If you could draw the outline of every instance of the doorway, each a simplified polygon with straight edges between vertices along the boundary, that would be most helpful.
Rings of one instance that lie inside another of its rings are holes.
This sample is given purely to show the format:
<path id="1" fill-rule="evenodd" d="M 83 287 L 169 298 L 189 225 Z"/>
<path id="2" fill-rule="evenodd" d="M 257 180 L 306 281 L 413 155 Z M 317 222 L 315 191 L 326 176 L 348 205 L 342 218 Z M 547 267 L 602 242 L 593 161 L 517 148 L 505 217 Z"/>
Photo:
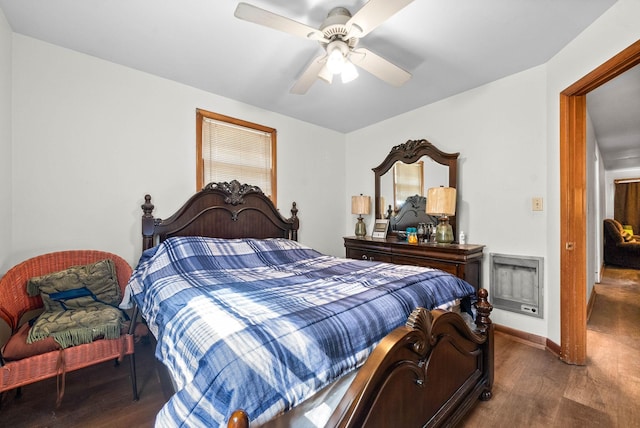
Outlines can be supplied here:
<path id="1" fill-rule="evenodd" d="M 587 246 L 586 227 L 587 221 L 586 198 L 586 106 L 586 94 L 640 63 L 640 40 L 639 40 L 561 92 L 560 97 L 560 189 L 561 223 L 560 239 L 561 275 L 561 333 L 560 358 L 570 364 L 584 365 L 586 361 L 586 316 Z"/>

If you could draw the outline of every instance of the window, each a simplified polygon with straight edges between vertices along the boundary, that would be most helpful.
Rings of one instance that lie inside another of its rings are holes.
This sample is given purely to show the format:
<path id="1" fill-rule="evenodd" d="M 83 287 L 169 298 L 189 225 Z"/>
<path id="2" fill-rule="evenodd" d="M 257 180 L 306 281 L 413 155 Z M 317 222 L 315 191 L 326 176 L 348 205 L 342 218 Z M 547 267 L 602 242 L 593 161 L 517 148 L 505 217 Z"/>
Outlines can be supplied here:
<path id="1" fill-rule="evenodd" d="M 396 209 L 400 209 L 408 197 L 416 195 L 424 195 L 423 162 L 421 161 L 411 164 L 406 164 L 398 161 L 394 166 L 394 201 Z"/>
<path id="2" fill-rule="evenodd" d="M 202 189 L 205 184 L 212 182 L 228 182 L 235 179 L 242 184 L 257 185 L 276 204 L 276 130 L 268 127 L 198 109 L 197 113 L 196 144 L 197 163 L 196 167 L 197 183 L 197 190 Z"/>
<path id="3" fill-rule="evenodd" d="M 622 224 L 629 227 L 633 230 L 632 234 L 640 235 L 640 178 L 630 178 L 626 179 L 618 179 L 614 180 L 615 187 L 614 192 L 614 218 Z"/>

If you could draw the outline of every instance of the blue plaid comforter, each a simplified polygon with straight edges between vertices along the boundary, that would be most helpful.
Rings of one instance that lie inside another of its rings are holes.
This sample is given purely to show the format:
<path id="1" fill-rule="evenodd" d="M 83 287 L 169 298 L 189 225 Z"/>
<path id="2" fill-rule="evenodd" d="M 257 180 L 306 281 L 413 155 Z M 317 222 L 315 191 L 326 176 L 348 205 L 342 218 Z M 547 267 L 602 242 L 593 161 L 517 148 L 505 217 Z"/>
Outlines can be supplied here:
<path id="1" fill-rule="evenodd" d="M 396 327 L 403 325 L 413 309 L 419 306 L 431 308 L 474 294 L 473 286 L 440 270 L 331 257 L 293 241 L 282 239 L 249 239 L 229 240 L 195 237 L 171 238 L 144 252 L 129 282 L 129 290 L 158 341 L 156 356 L 171 372 L 178 390 L 157 415 L 156 426 L 177 426 L 200 427 L 224 426 L 233 410 L 245 409 L 254 424 L 262 423 L 293 407 L 342 375 L 360 366 L 380 340 Z"/>

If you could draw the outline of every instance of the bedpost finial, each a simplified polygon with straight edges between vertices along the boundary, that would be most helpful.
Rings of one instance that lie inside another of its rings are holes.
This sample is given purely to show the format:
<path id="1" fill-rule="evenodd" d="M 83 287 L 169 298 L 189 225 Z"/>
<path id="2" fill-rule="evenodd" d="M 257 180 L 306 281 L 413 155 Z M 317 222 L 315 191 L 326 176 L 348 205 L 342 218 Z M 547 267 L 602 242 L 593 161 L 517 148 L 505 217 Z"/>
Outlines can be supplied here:
<path id="1" fill-rule="evenodd" d="M 227 428 L 249 428 L 249 420 L 248 416 L 246 412 L 242 410 L 235 410 L 232 414 L 228 421 Z"/>
<path id="2" fill-rule="evenodd" d="M 297 216 L 298 211 L 297 207 L 297 203 L 294 201 L 292 204 L 291 212 L 292 216 L 289 220 L 289 221 L 293 221 L 292 229 L 290 230 L 290 234 L 289 238 L 295 241 L 299 240 L 298 239 L 299 220 Z"/>
<path id="3" fill-rule="evenodd" d="M 141 205 L 141 207 L 143 211 L 143 217 L 152 217 L 152 212 L 154 208 L 154 206 L 151 202 L 151 196 L 147 193 L 144 198 L 145 199 L 145 203 Z"/>
<path id="4" fill-rule="evenodd" d="M 487 289 L 482 288 L 478 290 L 478 301 L 476 304 L 477 314 L 476 318 L 475 323 L 481 331 L 485 331 L 492 323 L 492 322 L 489 316 L 493 308 L 487 299 L 488 295 Z"/>

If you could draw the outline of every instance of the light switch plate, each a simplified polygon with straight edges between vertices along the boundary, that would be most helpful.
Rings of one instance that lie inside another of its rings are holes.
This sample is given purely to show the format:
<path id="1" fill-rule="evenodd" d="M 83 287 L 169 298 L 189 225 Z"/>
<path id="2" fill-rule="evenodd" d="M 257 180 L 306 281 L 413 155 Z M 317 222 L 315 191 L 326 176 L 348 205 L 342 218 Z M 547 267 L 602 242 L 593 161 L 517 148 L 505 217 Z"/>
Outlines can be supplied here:
<path id="1" fill-rule="evenodd" d="M 532 210 L 535 211 L 543 211 L 543 198 L 541 197 L 535 197 L 533 198 L 532 199 Z"/>

